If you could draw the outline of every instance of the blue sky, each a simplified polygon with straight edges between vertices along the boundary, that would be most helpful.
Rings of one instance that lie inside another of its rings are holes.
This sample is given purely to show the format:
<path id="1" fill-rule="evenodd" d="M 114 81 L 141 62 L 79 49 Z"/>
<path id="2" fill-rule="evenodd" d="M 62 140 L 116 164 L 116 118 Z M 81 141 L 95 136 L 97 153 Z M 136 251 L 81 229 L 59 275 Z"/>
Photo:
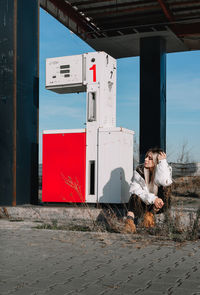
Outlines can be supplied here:
<path id="1" fill-rule="evenodd" d="M 200 50 L 190 52 L 167 54 L 167 151 L 169 161 L 176 161 L 184 143 L 186 143 L 186 148 L 190 153 L 190 160 L 200 162 Z M 45 59 L 51 57 L 66 56 L 95 51 L 74 34 L 43 10 L 40 8 L 40 115 L 39 119 L 40 123 L 40 136 L 39 141 L 40 149 L 40 162 L 42 162 L 42 130 L 53 129 L 76 129 L 85 127 L 86 118 L 86 97 L 85 93 L 75 94 L 67 94 L 61 95 L 45 90 Z M 137 144 L 139 136 L 139 57 L 132 57 L 117 60 L 117 126 L 121 126 L 135 131 Z"/>

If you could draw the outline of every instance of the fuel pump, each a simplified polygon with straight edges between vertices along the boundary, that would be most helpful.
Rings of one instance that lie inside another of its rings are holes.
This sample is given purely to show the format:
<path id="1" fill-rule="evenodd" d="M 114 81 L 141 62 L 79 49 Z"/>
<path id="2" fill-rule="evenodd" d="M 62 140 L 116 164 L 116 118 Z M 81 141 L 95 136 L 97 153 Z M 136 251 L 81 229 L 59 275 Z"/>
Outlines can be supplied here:
<path id="1" fill-rule="evenodd" d="M 116 127 L 116 60 L 104 52 L 93 52 L 85 54 L 54 58 L 50 58 L 46 60 L 46 89 L 62 94 L 78 92 L 86 92 L 87 105 L 86 112 L 86 129 L 43 130 L 43 181 L 42 202 L 76 202 L 99 203 L 126 203 L 129 198 L 129 184 L 132 176 L 133 168 L 133 131 L 120 127 Z"/>

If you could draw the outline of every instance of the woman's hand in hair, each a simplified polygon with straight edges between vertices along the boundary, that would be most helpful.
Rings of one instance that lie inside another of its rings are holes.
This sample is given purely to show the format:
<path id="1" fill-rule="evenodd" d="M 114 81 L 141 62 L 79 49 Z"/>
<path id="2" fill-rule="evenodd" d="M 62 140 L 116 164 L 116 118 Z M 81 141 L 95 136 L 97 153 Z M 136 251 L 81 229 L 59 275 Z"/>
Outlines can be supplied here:
<path id="1" fill-rule="evenodd" d="M 158 161 L 164 159 L 166 159 L 166 154 L 164 152 L 160 152 L 158 155 Z"/>
<path id="2" fill-rule="evenodd" d="M 164 203 L 162 199 L 160 198 L 156 198 L 154 202 L 155 208 L 157 209 L 161 209 L 164 205 Z"/>

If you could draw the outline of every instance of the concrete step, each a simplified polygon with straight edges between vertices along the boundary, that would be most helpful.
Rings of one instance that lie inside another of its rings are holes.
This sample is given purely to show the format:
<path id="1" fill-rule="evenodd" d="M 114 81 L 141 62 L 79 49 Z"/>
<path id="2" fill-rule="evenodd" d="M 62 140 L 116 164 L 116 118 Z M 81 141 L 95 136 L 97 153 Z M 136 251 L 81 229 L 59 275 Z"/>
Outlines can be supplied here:
<path id="1" fill-rule="evenodd" d="M 8 207 L 0 207 L 0 218 L 6 218 L 12 221 L 17 220 L 41 222 L 55 222 L 55 221 L 59 224 L 81 223 L 86 224 L 91 224 L 97 221 L 105 221 L 106 219 L 110 220 L 114 223 L 115 222 L 123 221 L 126 217 L 126 209 L 123 207 L 112 206 L 103 208 L 97 208 L 93 206 L 88 205 L 82 206 L 70 206 L 66 207 L 60 206 L 45 206 L 23 205 L 24 206 Z M 197 207 L 192 208 L 182 207 L 172 207 L 169 212 L 172 218 L 177 220 L 181 226 L 186 228 L 192 225 L 197 216 Z M 156 214 L 156 223 L 162 223 L 165 219 L 165 214 Z"/>

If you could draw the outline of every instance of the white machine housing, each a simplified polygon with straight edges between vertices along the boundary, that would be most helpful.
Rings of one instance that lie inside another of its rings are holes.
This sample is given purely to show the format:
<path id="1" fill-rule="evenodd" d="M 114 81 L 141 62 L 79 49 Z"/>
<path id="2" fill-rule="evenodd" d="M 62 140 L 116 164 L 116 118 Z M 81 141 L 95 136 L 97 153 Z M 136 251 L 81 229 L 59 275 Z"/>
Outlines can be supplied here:
<path id="1" fill-rule="evenodd" d="M 85 201 L 91 203 L 126 203 L 129 199 L 129 184 L 131 180 L 133 169 L 133 137 L 134 131 L 119 127 L 116 127 L 116 60 L 104 52 L 92 52 L 87 54 L 54 58 L 50 58 L 46 60 L 46 89 L 59 93 L 87 92 L 86 133 L 86 192 Z M 94 189 L 91 193 L 91 165 L 93 165 L 95 181 L 94 182 Z"/>

